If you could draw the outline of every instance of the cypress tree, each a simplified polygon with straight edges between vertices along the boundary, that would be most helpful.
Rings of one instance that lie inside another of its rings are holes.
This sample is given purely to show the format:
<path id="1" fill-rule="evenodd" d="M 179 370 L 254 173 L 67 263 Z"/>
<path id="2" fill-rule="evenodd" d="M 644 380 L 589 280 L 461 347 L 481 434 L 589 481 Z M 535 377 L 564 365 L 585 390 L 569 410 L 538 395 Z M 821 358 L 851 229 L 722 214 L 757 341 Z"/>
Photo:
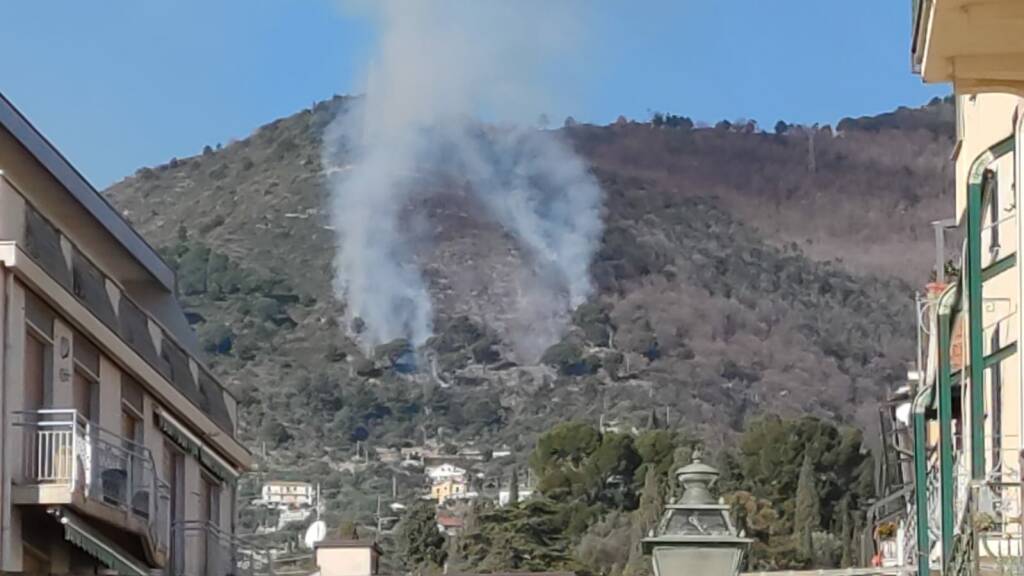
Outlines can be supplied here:
<path id="1" fill-rule="evenodd" d="M 812 535 L 820 526 L 820 501 L 813 468 L 809 453 L 805 453 L 799 476 L 796 495 L 794 518 L 794 535 L 797 540 L 797 548 L 801 557 L 813 561 L 814 555 Z"/>
<path id="2" fill-rule="evenodd" d="M 519 500 L 519 485 L 518 470 L 517 468 L 513 468 L 511 475 L 509 490 L 509 496 L 508 505 L 515 505 Z"/>

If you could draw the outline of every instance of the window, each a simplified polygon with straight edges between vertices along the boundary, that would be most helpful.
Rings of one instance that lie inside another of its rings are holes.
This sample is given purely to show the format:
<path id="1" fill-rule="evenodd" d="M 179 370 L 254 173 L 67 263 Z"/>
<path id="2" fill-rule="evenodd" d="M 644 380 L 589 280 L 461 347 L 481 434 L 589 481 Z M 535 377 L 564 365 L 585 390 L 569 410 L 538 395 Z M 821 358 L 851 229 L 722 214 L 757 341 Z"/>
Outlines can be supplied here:
<path id="1" fill-rule="evenodd" d="M 84 371 L 95 380 L 99 381 L 99 374 L 100 354 L 98 348 L 93 343 L 78 332 L 74 332 L 73 337 L 74 348 L 73 355 L 74 361 L 77 367 Z"/>
<path id="2" fill-rule="evenodd" d="M 185 541 L 184 526 L 181 522 L 184 517 L 184 483 L 182 479 L 184 472 L 184 455 L 178 448 L 169 442 L 164 442 L 163 447 L 164 452 L 162 461 L 163 465 L 162 474 L 164 479 L 168 484 L 170 501 L 169 506 L 169 515 L 172 537 L 170 541 L 169 557 L 171 561 L 172 574 L 183 573 L 185 565 Z"/>
<path id="3" fill-rule="evenodd" d="M 37 411 L 47 406 L 51 394 L 49 382 L 52 371 L 52 341 L 30 322 L 26 322 L 24 338 L 23 391 L 23 409 L 34 414 L 25 414 L 25 422 L 32 425 L 44 418 Z M 47 469 L 45 462 L 52 461 L 54 455 L 46 446 L 39 443 L 37 436 L 38 428 L 26 427 L 24 437 L 24 450 L 29 459 L 25 461 L 22 472 L 31 477 L 37 477 Z"/>
<path id="4" fill-rule="evenodd" d="M 52 342 L 53 336 L 53 328 L 54 320 L 56 315 L 53 310 L 34 294 L 30 292 L 26 292 L 25 297 L 25 309 L 26 319 L 30 326 L 36 330 L 46 341 Z"/>
<path id="5" fill-rule="evenodd" d="M 144 421 L 143 394 L 142 389 L 138 382 L 126 374 L 122 374 L 121 382 L 122 432 L 122 437 L 140 447 L 144 445 Z"/>
<path id="6" fill-rule="evenodd" d="M 94 415 L 96 411 L 97 395 L 97 386 L 94 380 L 82 370 L 76 367 L 73 374 L 72 388 L 73 396 L 73 406 L 80 416 L 88 421 L 94 421 Z"/>
<path id="7" fill-rule="evenodd" d="M 219 483 L 207 475 L 203 473 L 200 485 L 200 514 L 199 518 L 201 525 L 206 528 L 205 537 L 200 539 L 201 553 L 200 557 L 205 559 L 204 566 L 204 574 L 209 575 L 217 574 L 219 546 L 218 530 L 220 517 L 220 487 Z"/>
<path id="8" fill-rule="evenodd" d="M 55 314 L 46 304 L 31 292 L 25 291 L 26 332 L 25 343 L 24 390 L 24 409 L 28 411 L 39 410 L 48 405 L 52 395 L 50 387 L 52 369 L 53 329 Z"/>
<path id="9" fill-rule="evenodd" d="M 24 392 L 24 407 L 26 411 L 40 410 L 44 405 L 45 387 L 47 368 L 47 361 L 49 344 L 42 339 L 32 330 L 28 328 L 25 339 Z"/>
<path id="10" fill-rule="evenodd" d="M 143 400 L 141 387 L 129 376 L 122 374 L 121 429 L 122 443 L 125 450 L 128 454 L 128 459 L 133 482 L 141 482 L 145 477 L 145 470 L 144 445 L 145 446 Z M 141 515 L 148 514 L 144 499 L 137 504 L 133 501 L 133 510 Z"/>
<path id="11" fill-rule="evenodd" d="M 73 351 L 74 369 L 72 382 L 73 406 L 83 418 L 89 421 L 95 420 L 98 412 L 99 361 L 100 355 L 98 349 L 80 333 L 74 332 L 73 337 Z"/>

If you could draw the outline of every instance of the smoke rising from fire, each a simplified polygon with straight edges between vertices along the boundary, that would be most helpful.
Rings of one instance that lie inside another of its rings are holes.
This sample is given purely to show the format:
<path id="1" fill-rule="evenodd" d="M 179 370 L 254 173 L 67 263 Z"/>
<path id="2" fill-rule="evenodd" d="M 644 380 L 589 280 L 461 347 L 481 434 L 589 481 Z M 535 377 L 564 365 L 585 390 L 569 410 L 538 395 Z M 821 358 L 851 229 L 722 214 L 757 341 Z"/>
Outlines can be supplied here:
<path id="1" fill-rule="evenodd" d="M 601 235 L 601 189 L 582 161 L 552 133 L 528 127 L 551 102 L 544 90 L 553 74 L 563 73 L 580 52 L 580 19 L 585 12 L 583 3 L 524 0 L 509 2 L 439 0 L 428 2 L 380 1 L 349 4 L 376 22 L 381 35 L 366 76 L 365 96 L 335 119 L 324 135 L 323 159 L 330 175 L 332 223 L 337 232 L 336 289 L 348 303 L 348 315 L 366 323 L 359 340 L 366 346 L 406 337 L 419 346 L 432 334 L 433 303 L 412 249 L 421 239 L 403 218 L 403 210 L 427 191 L 416 187 L 417 174 L 444 172 L 464 181 L 491 217 L 511 235 L 523 253 L 526 267 L 517 279 L 521 295 L 512 316 L 539 341 L 556 339 L 569 308 L 583 302 L 593 292 L 588 269 Z M 537 302 L 544 302 L 544 311 L 538 319 Z"/>

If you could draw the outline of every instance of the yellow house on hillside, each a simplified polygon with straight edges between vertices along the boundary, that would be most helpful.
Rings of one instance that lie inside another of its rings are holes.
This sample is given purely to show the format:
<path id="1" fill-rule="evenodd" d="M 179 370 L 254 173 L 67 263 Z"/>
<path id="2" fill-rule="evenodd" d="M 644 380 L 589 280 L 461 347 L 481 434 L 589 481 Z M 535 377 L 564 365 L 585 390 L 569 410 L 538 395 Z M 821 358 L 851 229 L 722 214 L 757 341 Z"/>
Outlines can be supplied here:
<path id="1" fill-rule="evenodd" d="M 440 505 L 450 500 L 462 499 L 468 497 L 468 487 L 466 482 L 462 480 L 448 479 L 435 484 L 431 488 L 431 497 Z"/>

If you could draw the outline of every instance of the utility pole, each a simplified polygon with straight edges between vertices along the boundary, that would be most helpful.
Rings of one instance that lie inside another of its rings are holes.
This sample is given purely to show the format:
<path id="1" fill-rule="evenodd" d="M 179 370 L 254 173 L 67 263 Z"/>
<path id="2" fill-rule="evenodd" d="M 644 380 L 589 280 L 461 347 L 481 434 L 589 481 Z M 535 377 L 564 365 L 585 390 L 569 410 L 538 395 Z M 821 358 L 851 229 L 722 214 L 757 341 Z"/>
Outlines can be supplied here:
<path id="1" fill-rule="evenodd" d="M 376 533 L 379 535 L 382 531 L 381 501 L 380 495 L 378 493 L 376 500 L 376 516 L 377 524 Z"/>

